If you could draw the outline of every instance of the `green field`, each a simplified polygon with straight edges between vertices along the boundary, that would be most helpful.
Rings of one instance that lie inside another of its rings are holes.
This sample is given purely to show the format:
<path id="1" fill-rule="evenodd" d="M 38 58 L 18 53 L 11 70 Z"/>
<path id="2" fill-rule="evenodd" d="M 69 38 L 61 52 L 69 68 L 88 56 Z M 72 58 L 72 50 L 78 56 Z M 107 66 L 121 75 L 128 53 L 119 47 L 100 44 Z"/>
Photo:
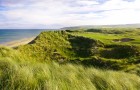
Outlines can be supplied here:
<path id="1" fill-rule="evenodd" d="M 35 40 L 26 45 L 16 47 L 12 48 L 4 47 L 0 47 L 0 90 L 59 90 L 140 90 L 140 29 L 128 28 L 98 28 L 94 29 L 86 29 L 55 31 L 45 31 L 38 35 Z"/>
<path id="2" fill-rule="evenodd" d="M 108 28 L 110 29 L 105 30 L 107 29 L 101 29 L 99 32 L 98 28 L 96 32 L 96 29 L 93 29 L 85 30 L 85 32 L 80 32 L 74 33 L 75 35 L 82 36 L 94 39 L 99 40 L 106 44 L 133 44 L 140 45 L 140 29 L 122 29 L 124 28 L 120 29 L 116 28 L 117 29 L 113 28 L 114 29 Z M 134 39 L 134 40 L 126 42 L 116 42 L 112 40 L 117 39 L 124 39 L 122 38 L 127 38 Z"/>

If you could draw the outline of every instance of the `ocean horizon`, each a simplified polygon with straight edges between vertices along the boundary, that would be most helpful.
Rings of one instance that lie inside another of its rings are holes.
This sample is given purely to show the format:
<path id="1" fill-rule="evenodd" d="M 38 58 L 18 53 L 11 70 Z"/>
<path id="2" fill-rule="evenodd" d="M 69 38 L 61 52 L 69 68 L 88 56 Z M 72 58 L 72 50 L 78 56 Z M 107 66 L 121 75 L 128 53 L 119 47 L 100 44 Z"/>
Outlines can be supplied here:
<path id="1" fill-rule="evenodd" d="M 35 37 L 41 33 L 43 31 L 49 31 L 52 29 L 0 29 L 0 44 L 2 44 L 13 41 L 22 39 L 27 38 Z"/>

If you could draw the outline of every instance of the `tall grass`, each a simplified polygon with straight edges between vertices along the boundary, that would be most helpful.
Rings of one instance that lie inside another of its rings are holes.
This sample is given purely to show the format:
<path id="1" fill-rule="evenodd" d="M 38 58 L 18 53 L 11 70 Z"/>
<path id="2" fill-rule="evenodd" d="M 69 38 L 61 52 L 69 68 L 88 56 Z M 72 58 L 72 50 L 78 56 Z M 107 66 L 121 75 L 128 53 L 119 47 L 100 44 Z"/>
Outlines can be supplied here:
<path id="1" fill-rule="evenodd" d="M 64 64 L 59 64 L 55 62 L 46 63 L 44 62 L 40 62 L 32 60 L 29 60 L 28 57 L 22 57 L 22 53 L 21 55 L 20 52 L 10 49 L 6 48 L 5 49 L 3 48 L 0 53 L 1 53 L 0 60 L 0 90 L 49 90 L 139 90 L 140 88 L 140 77 L 136 75 L 122 72 L 117 72 L 113 71 L 96 69 L 92 67 L 88 68 L 83 67 L 82 65 Z M 7 51 L 4 50 L 6 49 Z"/>
<path id="2" fill-rule="evenodd" d="M 16 50 L 10 48 L 0 47 L 0 90 L 140 90 L 140 81 L 139 72 L 139 47 L 133 47 L 125 45 L 119 46 L 121 45 L 104 45 L 102 42 L 88 38 L 73 35 L 68 32 L 64 31 L 55 31 L 53 32 L 43 32 L 32 42 L 30 44 L 18 47 Z M 103 67 L 104 69 L 117 68 L 117 70 L 126 67 L 124 70 L 128 72 L 135 73 L 135 74 L 126 73 L 122 71 L 101 70 L 93 67 L 93 66 Z M 72 63 L 72 60 L 77 63 Z M 108 58 L 106 54 L 110 55 Z M 123 57 L 119 57 L 123 55 L 121 54 L 125 55 Z M 64 63 L 66 62 L 71 62 L 71 63 Z M 92 64 L 92 67 L 88 67 L 91 66 Z"/>
<path id="3" fill-rule="evenodd" d="M 19 46 L 17 50 L 21 52 L 23 57 L 28 57 L 29 60 L 33 60 L 32 59 L 42 62 L 46 61 L 47 63 L 50 59 L 50 61 L 57 61 L 60 63 L 75 62 L 81 63 L 87 66 L 91 65 L 94 66 L 101 67 L 109 69 L 118 70 L 122 69 L 127 68 L 127 66 L 132 64 L 133 63 L 139 63 L 140 49 L 140 47 L 139 46 L 123 44 L 116 44 L 113 42 L 110 44 L 103 43 L 99 40 L 96 40 L 97 38 L 100 39 L 99 37 L 101 36 L 101 38 L 107 40 L 114 39 L 116 38 L 116 34 L 111 34 L 109 36 L 105 34 L 104 33 L 102 38 L 101 34 L 103 33 L 96 34 L 98 33 L 76 32 L 78 34 L 75 34 L 75 32 L 71 32 L 67 30 L 65 31 L 57 31 L 43 32 L 39 35 L 38 35 L 36 39 L 29 44 L 28 45 L 20 46 Z M 93 38 L 88 37 L 89 34 Z M 115 37 L 112 38 L 112 35 L 114 35 Z M 82 33 L 82 37 L 81 35 Z"/>

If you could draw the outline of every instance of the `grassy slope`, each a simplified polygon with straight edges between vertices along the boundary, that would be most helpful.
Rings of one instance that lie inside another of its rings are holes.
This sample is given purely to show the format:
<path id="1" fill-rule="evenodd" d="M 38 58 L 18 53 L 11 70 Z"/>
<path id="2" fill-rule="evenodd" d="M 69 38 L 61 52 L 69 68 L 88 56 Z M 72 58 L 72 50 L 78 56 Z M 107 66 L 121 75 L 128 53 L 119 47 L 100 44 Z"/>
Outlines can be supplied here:
<path id="1" fill-rule="evenodd" d="M 53 32 L 43 32 L 33 41 L 30 44 L 18 47 L 16 50 L 1 47 L 0 50 L 0 89 L 8 90 L 9 88 L 12 90 L 18 89 L 27 90 L 32 90 L 36 89 L 38 90 L 42 89 L 42 90 L 46 89 L 53 90 L 105 90 L 126 90 L 124 89 L 133 90 L 140 90 L 140 85 L 139 87 L 140 81 L 139 72 L 140 71 L 139 66 L 139 55 L 136 54 L 139 50 L 138 43 L 132 47 L 130 42 L 121 45 L 119 44 L 109 43 L 104 40 L 110 37 L 114 39 L 113 37 L 109 36 L 104 38 L 100 38 L 97 34 L 86 32 L 81 32 L 77 34 L 77 32 L 67 31 L 55 31 Z M 95 69 L 94 67 L 88 67 L 90 66 L 95 66 L 100 68 L 109 69 L 113 69 L 118 70 L 122 69 L 129 73 L 127 73 L 120 71 L 115 71 Z M 114 56 L 111 57 L 104 54 L 109 53 L 110 49 Z M 125 54 L 122 57 L 122 54 L 115 54 L 123 50 Z M 98 35 L 104 35 L 103 32 L 98 33 Z M 130 33 L 123 33 L 122 36 Z M 117 34 L 121 39 L 121 34 Z M 132 32 L 134 35 L 139 33 Z M 115 34 L 109 34 L 114 36 L 115 38 Z M 135 73 L 136 74 L 128 74 L 130 73 Z M 63 64 L 58 64 L 57 62 L 61 63 Z M 127 52 L 130 50 L 129 54 Z M 87 65 L 85 66 L 82 65 Z"/>
<path id="2" fill-rule="evenodd" d="M 113 69 L 118 70 L 127 68 L 134 65 L 130 65 L 133 63 L 138 63 L 139 57 L 140 49 L 138 44 L 132 46 L 130 42 L 122 42 L 124 43 L 116 42 L 118 43 L 112 42 L 112 39 L 114 39 L 117 37 L 123 38 L 122 36 L 129 34 L 127 30 L 126 34 L 125 32 L 118 34 L 108 34 L 106 33 L 111 33 L 106 31 L 104 35 L 104 33 L 82 32 L 78 31 L 78 32 L 55 31 L 53 32 L 43 32 L 30 44 L 18 47 L 18 50 L 23 53 L 24 56 L 29 57 L 35 59 L 39 61 L 46 61 L 46 62 L 54 60 L 60 62 L 58 63 L 63 63 L 68 62 L 75 63 L 79 62 L 82 64 L 87 66 L 92 65 L 99 67 Z"/>
<path id="3" fill-rule="evenodd" d="M 125 66 L 126 71 L 130 69 L 131 72 L 131 70 L 140 74 L 139 71 L 140 54 L 136 54 L 138 55 L 135 54 L 140 52 L 140 31 L 139 29 L 129 28 L 103 28 L 101 29 L 89 29 L 84 31 L 73 32 L 72 34 L 76 36 L 83 36 L 89 38 L 98 40 L 104 43 L 104 48 L 100 48 L 100 54 L 96 56 L 100 56 L 98 58 L 99 62 L 104 63 L 100 65 L 102 65 L 105 66 L 106 62 L 106 61 L 110 63 L 109 65 L 107 64 L 108 67 L 110 64 L 114 66 L 110 68 L 120 69 L 122 66 L 123 70 Z M 112 40 L 117 39 L 121 39 L 123 38 L 127 38 L 134 39 L 134 40 L 126 42 L 115 42 Z M 88 63 L 96 63 L 92 61 Z M 96 66 L 98 64 L 97 62 Z"/>
<path id="4" fill-rule="evenodd" d="M 108 29 L 108 28 L 106 29 L 89 29 L 84 32 L 75 32 L 74 35 L 82 36 L 91 38 L 99 40 L 105 43 L 106 44 L 129 44 L 140 45 L 140 30 L 138 29 L 120 29 L 116 28 L 115 30 L 115 28 L 111 29 L 112 28 Z M 121 43 L 123 42 L 113 42 L 113 39 L 120 39 L 122 38 L 130 38 L 134 39 L 133 41 L 125 42 Z"/>
<path id="5" fill-rule="evenodd" d="M 13 90 L 62 90 L 119 90 L 139 90 L 140 88 L 139 84 L 140 82 L 140 77 L 136 75 L 122 72 L 117 72 L 108 70 L 104 70 L 96 69 L 92 67 L 88 67 L 86 68 L 80 65 L 66 64 L 62 65 L 54 62 L 48 63 L 43 63 L 36 61 L 29 60 L 28 57 L 23 57 L 21 53 L 17 51 L 10 49 L 5 48 L 1 48 L 0 59 L 0 89 L 3 90 Z"/>

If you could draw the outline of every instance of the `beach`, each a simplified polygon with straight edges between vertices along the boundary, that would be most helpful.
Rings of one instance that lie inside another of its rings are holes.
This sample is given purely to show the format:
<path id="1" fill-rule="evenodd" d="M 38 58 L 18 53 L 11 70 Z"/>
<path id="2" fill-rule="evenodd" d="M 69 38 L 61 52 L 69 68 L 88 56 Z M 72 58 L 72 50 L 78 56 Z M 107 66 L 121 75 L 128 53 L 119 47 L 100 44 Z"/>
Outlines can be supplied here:
<path id="1" fill-rule="evenodd" d="M 42 32 L 44 31 L 48 31 L 47 30 L 39 29 L 0 29 L 0 46 L 17 47 L 15 46 L 17 46 L 26 44 L 30 42 L 31 41 Z"/>
<path id="2" fill-rule="evenodd" d="M 0 46 L 15 47 L 22 45 L 28 44 L 30 42 L 36 38 L 34 37 L 30 37 L 32 38 L 25 38 L 18 40 L 11 41 L 6 43 L 0 44 Z"/>

